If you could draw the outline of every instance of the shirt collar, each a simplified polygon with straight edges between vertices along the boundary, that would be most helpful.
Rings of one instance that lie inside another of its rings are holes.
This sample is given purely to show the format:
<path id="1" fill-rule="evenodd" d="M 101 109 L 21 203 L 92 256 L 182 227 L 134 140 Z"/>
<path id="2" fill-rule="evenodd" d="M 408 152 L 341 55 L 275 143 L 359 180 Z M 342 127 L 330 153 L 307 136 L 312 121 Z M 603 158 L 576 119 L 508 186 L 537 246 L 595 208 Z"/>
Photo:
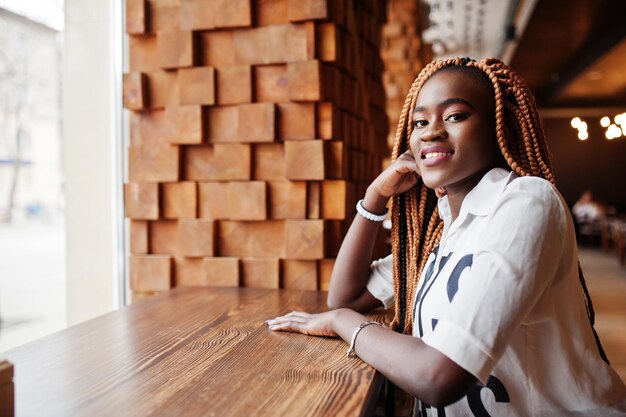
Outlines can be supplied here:
<path id="1" fill-rule="evenodd" d="M 506 186 L 512 180 L 518 176 L 513 172 L 502 168 L 494 168 L 486 173 L 480 181 L 466 196 L 463 201 L 458 218 L 464 218 L 468 213 L 477 216 L 484 216 L 489 214 Z M 439 199 L 438 204 L 439 214 L 445 223 L 449 223 L 451 216 L 448 198 L 449 197 L 445 196 Z"/>

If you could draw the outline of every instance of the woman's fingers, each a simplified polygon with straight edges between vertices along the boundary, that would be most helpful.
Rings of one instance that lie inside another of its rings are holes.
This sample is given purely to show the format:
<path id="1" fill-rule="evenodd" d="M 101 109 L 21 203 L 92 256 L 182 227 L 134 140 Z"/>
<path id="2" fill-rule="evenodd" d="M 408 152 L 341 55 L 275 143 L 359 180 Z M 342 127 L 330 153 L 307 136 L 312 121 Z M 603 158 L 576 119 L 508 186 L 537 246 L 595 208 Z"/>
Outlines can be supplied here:
<path id="1" fill-rule="evenodd" d="M 286 331 L 299 332 L 305 334 L 319 336 L 336 336 L 335 332 L 330 328 L 329 321 L 329 313 L 312 314 L 303 312 L 294 311 L 283 316 L 265 321 L 271 331 Z"/>

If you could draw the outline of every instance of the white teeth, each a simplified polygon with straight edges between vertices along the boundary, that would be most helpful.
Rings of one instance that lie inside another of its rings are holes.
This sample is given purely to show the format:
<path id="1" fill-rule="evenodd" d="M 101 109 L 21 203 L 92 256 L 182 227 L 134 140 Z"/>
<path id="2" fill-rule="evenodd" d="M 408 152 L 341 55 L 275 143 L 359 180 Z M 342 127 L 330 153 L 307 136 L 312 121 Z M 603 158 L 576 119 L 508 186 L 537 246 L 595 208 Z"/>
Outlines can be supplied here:
<path id="1" fill-rule="evenodd" d="M 425 154 L 424 158 L 427 159 L 444 156 L 453 154 L 451 153 L 453 152 L 430 152 Z"/>

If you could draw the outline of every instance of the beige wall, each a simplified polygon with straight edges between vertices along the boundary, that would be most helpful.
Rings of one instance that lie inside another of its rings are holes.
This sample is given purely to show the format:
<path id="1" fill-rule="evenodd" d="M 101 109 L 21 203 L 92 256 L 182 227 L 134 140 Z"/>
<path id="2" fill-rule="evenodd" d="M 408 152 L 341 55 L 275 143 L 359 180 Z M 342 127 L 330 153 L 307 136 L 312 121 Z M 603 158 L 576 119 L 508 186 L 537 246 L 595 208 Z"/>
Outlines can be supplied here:
<path id="1" fill-rule="evenodd" d="M 68 325 L 75 324 L 113 310 L 119 305 L 119 262 L 123 260 L 117 256 L 119 234 L 116 215 L 120 203 L 117 196 L 119 186 L 122 182 L 117 172 L 115 140 L 117 119 L 121 114 L 115 107 L 115 92 L 120 88 L 116 85 L 114 52 L 115 42 L 115 14 L 118 1 L 110 0 L 65 0 L 65 46 L 63 74 L 63 154 L 66 183 L 67 231 L 67 281 Z"/>

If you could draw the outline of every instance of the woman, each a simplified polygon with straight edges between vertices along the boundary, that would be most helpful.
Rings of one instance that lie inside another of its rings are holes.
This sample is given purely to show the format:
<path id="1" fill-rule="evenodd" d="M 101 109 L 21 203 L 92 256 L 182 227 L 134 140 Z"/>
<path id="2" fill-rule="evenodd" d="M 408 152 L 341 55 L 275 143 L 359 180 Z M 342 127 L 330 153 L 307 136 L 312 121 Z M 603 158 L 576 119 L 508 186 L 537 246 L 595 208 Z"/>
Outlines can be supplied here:
<path id="1" fill-rule="evenodd" d="M 476 61 L 459 58 L 434 62 L 425 67 L 411 87 L 400 118 L 394 149 L 394 162 L 374 180 L 357 207 L 358 212 L 337 257 L 328 298 L 329 312 L 318 314 L 294 312 L 267 322 L 271 330 L 293 331 L 313 335 L 342 337 L 358 356 L 417 399 L 414 415 L 443 416 L 626 416 L 626 388 L 609 366 L 593 329 L 593 311 L 578 264 L 574 230 L 566 205 L 556 190 L 548 152 L 533 97 L 521 79 L 498 59 Z M 392 256 L 370 264 L 374 239 L 388 199 L 393 197 Z M 393 324 L 399 334 L 372 323 L 359 313 L 381 306 L 390 307 L 395 300 L 396 315 Z"/>

